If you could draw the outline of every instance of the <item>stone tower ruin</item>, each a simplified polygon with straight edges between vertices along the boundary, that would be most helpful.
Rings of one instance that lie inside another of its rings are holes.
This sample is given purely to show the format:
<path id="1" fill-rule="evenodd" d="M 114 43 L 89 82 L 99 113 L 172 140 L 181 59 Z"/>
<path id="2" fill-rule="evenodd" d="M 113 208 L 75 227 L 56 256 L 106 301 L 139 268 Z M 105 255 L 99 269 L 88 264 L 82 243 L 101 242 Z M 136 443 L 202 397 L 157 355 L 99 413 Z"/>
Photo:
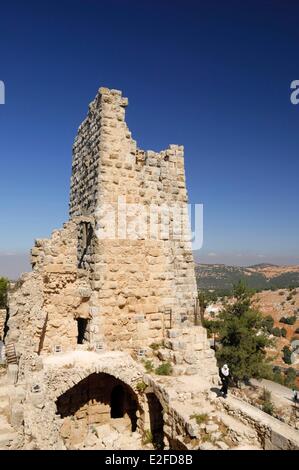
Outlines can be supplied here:
<path id="1" fill-rule="evenodd" d="M 55 230 L 49 239 L 37 239 L 32 250 L 32 272 L 23 275 L 10 292 L 8 313 L 2 326 L 8 366 L 5 376 L 0 376 L 0 449 L 217 449 L 238 448 L 240 442 L 251 448 L 298 448 L 298 441 L 293 431 L 262 412 L 229 399 L 224 403 L 213 395 L 211 386 L 217 382 L 216 360 L 205 330 L 199 323 L 196 301 L 197 291 L 188 218 L 183 147 L 174 145 L 158 153 L 140 150 L 132 138 L 125 121 L 125 108 L 128 102 L 119 91 L 100 88 L 76 137 L 73 150 L 69 221 L 59 230 Z M 208 423 L 200 426 L 195 418 L 200 415 L 208 418 Z"/>
<path id="2" fill-rule="evenodd" d="M 197 291 L 188 220 L 187 195 L 185 180 L 183 146 L 172 145 L 159 153 L 140 150 L 133 139 L 125 121 L 125 111 L 128 101 L 119 91 L 100 88 L 99 93 L 89 107 L 88 115 L 79 128 L 73 148 L 73 155 L 70 200 L 70 219 L 61 230 L 54 232 L 49 240 L 37 240 L 32 251 L 33 272 L 22 285 L 23 299 L 11 297 L 11 313 L 17 308 L 18 315 L 11 315 L 8 339 L 17 345 L 18 353 L 31 351 L 40 354 L 49 354 L 57 351 L 64 352 L 75 349 L 79 343 L 106 350 L 125 350 L 140 356 L 146 355 L 151 343 L 169 343 L 172 329 L 194 325 Z M 214 359 L 208 358 L 212 365 Z"/>

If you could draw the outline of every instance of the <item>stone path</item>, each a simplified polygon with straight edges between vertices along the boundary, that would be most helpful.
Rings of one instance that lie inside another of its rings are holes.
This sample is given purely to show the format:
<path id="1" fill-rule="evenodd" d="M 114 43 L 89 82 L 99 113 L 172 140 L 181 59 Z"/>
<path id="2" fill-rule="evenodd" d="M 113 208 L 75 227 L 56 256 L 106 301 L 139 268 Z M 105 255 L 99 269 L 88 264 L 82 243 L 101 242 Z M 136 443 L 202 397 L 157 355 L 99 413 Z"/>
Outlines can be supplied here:
<path id="1" fill-rule="evenodd" d="M 277 419 L 263 412 L 263 411 L 240 399 L 231 395 L 228 395 L 227 399 L 220 398 L 226 410 L 229 414 L 234 415 L 239 419 L 244 420 L 252 425 L 260 432 L 262 431 L 265 437 L 264 448 L 270 450 L 274 448 L 284 450 L 294 449 L 299 450 L 299 432 Z"/>
<path id="2" fill-rule="evenodd" d="M 152 387 L 155 388 L 160 384 L 169 398 L 169 406 L 172 411 L 177 417 L 177 422 L 181 424 L 191 438 L 188 448 L 192 449 L 209 450 L 223 450 L 244 448 L 261 450 L 262 446 L 260 442 L 255 428 L 249 423 L 244 424 L 238 416 L 233 417 L 223 408 L 221 399 L 215 401 L 216 394 L 210 391 L 211 385 L 199 375 L 193 376 L 180 376 L 175 379 L 175 387 L 173 383 L 173 377 L 154 378 L 151 382 Z M 184 436 L 179 434 L 176 438 L 180 442 L 185 443 Z"/>
<path id="3" fill-rule="evenodd" d="M 271 392 L 272 396 L 273 399 L 277 398 L 279 400 L 280 404 L 285 404 L 283 405 L 291 406 L 293 405 L 292 396 L 292 390 L 282 385 L 269 380 L 263 379 L 261 380 L 251 379 L 251 384 L 257 387 L 262 389 L 264 388 L 269 391 Z"/>
<path id="4" fill-rule="evenodd" d="M 115 419 L 112 423 L 94 426 L 92 430 L 88 434 L 85 440 L 83 448 L 87 450 L 136 450 L 153 449 L 153 445 L 144 443 L 143 444 L 141 435 L 137 432 L 131 432 L 127 427 L 123 419 Z"/>

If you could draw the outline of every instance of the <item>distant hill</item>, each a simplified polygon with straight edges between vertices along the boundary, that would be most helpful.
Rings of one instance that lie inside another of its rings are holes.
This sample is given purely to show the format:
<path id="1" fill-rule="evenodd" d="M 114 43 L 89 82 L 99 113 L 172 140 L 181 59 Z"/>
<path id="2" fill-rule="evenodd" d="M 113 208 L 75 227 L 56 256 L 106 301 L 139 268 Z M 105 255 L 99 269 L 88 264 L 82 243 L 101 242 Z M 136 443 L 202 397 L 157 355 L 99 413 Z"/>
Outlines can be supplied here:
<path id="1" fill-rule="evenodd" d="M 248 287 L 259 290 L 285 288 L 292 286 L 299 287 L 299 266 L 280 266 L 263 263 L 247 267 L 229 266 L 222 264 L 196 264 L 196 274 L 198 287 L 202 289 L 208 289 L 230 291 L 237 282 L 242 279 L 247 283 Z"/>

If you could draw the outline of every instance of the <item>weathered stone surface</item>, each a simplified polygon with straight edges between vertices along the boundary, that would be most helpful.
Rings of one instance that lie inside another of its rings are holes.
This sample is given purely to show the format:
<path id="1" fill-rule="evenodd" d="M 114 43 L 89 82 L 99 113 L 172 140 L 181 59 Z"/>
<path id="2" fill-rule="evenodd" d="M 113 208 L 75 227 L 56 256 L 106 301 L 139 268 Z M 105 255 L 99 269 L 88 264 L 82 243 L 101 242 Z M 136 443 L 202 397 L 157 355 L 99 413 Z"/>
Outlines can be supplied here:
<path id="1" fill-rule="evenodd" d="M 212 433 L 218 430 L 219 428 L 220 427 L 216 424 L 207 424 L 205 427 L 206 432 L 208 433 Z"/>

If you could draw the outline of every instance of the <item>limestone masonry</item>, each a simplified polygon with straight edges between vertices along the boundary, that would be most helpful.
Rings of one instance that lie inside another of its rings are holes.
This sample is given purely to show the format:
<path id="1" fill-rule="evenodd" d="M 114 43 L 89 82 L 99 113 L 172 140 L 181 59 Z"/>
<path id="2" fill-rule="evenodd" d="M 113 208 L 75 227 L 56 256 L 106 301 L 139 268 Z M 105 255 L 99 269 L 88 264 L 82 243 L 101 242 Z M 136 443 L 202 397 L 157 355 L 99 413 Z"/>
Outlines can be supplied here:
<path id="1" fill-rule="evenodd" d="M 0 323 L 5 340 L 8 371 L 0 387 L 4 403 L 2 413 L 4 432 L 2 439 L 0 422 L 0 447 L 27 449 L 61 449 L 88 448 L 101 449 L 167 448 L 176 449 L 199 448 L 239 448 L 241 443 L 249 448 L 297 448 L 296 437 L 293 430 L 281 430 L 273 418 L 261 416 L 233 401 L 216 400 L 210 387 L 216 384 L 218 375 L 214 351 L 210 348 L 205 329 L 199 324 L 197 316 L 197 290 L 189 230 L 183 146 L 173 145 L 159 153 L 139 149 L 125 122 L 125 111 L 128 101 L 119 90 L 100 89 L 79 129 L 74 143 L 70 198 L 70 217 L 61 230 L 55 230 L 50 239 L 37 239 L 32 250 L 32 272 L 22 276 L 10 294 L 8 316 Z M 171 364 L 172 374 L 166 377 L 153 374 L 153 370 Z M 199 427 L 194 415 L 207 413 L 208 421 Z"/>

